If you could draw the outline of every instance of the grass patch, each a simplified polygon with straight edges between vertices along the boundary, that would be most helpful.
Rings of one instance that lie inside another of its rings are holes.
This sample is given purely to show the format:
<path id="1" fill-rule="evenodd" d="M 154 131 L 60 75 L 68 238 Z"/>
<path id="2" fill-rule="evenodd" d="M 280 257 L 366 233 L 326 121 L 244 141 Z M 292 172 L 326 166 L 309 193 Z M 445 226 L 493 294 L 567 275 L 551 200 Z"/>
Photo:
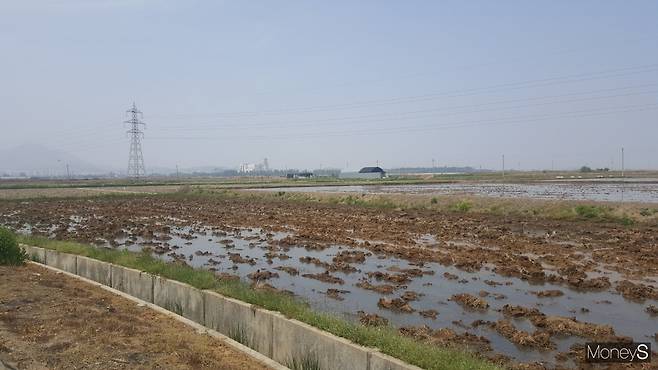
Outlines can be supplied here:
<path id="1" fill-rule="evenodd" d="M 579 205 L 574 208 L 574 210 L 579 217 L 590 219 L 599 219 L 604 217 L 609 214 L 609 208 L 607 207 L 591 205 Z"/>
<path id="2" fill-rule="evenodd" d="M 658 214 L 658 208 L 643 208 L 641 209 L 640 209 L 639 213 L 641 216 L 648 217 Z"/>
<path id="3" fill-rule="evenodd" d="M 626 226 L 631 226 L 635 224 L 636 222 L 635 220 L 627 215 L 625 215 L 625 214 L 618 218 L 618 221 L 622 224 Z"/>
<path id="4" fill-rule="evenodd" d="M 464 213 L 469 211 L 473 208 L 473 204 L 470 201 L 466 200 L 461 200 L 451 206 L 450 209 L 453 211 L 460 212 Z"/>
<path id="5" fill-rule="evenodd" d="M 233 280 L 220 280 L 210 271 L 193 268 L 184 264 L 168 263 L 157 259 L 146 253 L 139 253 L 95 247 L 74 242 L 58 241 L 40 237 L 18 236 L 18 240 L 22 243 L 88 257 L 143 271 L 186 283 L 200 289 L 210 289 L 224 295 L 280 313 L 364 346 L 377 348 L 382 352 L 425 369 L 499 369 L 494 364 L 458 348 L 446 348 L 424 343 L 402 336 L 392 327 L 382 327 L 372 328 L 353 323 L 333 315 L 312 310 L 308 304 L 298 298 L 276 292 L 256 290 L 244 282 Z M 296 363 L 312 365 L 303 358 L 298 358 Z"/>
<path id="6" fill-rule="evenodd" d="M 376 208 L 383 208 L 385 209 L 396 208 L 396 204 L 389 200 L 385 198 L 377 197 L 368 197 L 353 195 L 349 195 L 338 198 L 337 203 L 342 204 L 357 206 Z"/>
<path id="7" fill-rule="evenodd" d="M 318 357 L 316 353 L 311 351 L 308 351 L 298 356 L 291 358 L 286 364 L 287 367 L 292 370 L 321 370 Z"/>
<path id="8" fill-rule="evenodd" d="M 612 207 L 597 205 L 579 205 L 572 208 L 578 218 L 599 221 L 615 222 L 627 226 L 635 225 L 636 220 L 625 213 L 615 213 L 615 211 Z M 641 212 L 639 214 L 643 216 Z"/>

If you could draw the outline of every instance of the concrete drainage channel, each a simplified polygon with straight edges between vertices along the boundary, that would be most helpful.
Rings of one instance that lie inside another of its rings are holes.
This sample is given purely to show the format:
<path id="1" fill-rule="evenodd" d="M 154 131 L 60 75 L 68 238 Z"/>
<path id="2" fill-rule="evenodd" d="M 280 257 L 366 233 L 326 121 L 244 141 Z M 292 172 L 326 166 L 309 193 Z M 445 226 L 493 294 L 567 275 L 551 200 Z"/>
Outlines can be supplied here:
<path id="1" fill-rule="evenodd" d="M 85 278 L 175 313 L 195 323 L 234 339 L 272 360 L 279 364 L 289 366 L 294 363 L 313 364 L 312 368 L 327 369 L 392 370 L 420 369 L 372 349 L 357 345 L 347 340 L 325 332 L 293 319 L 289 319 L 276 312 L 261 309 L 247 303 L 226 297 L 211 291 L 197 289 L 189 285 L 136 270 L 84 257 L 26 245 L 20 245 L 37 262 Z"/>

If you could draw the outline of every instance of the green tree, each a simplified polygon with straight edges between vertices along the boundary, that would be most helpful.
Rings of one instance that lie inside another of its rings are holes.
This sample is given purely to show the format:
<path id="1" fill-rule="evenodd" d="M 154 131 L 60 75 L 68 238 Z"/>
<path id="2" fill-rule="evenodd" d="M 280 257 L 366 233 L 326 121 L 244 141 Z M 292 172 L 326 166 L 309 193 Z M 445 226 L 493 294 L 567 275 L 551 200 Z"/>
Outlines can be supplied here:
<path id="1" fill-rule="evenodd" d="M 17 240 L 13 232 L 5 228 L 0 227 L 0 265 L 22 265 L 27 258 L 26 252 L 19 247 Z"/>

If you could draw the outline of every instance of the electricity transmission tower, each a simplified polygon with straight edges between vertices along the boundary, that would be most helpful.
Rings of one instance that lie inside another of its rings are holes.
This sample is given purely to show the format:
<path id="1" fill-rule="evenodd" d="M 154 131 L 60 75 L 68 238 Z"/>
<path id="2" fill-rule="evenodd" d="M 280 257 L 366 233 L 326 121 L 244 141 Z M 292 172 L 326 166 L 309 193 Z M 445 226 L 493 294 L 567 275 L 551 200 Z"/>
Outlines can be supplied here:
<path id="1" fill-rule="evenodd" d="M 140 119 L 142 116 L 142 112 L 137 109 L 134 101 L 132 107 L 126 112 L 131 114 L 131 119 L 123 122 L 130 124 L 130 129 L 126 132 L 131 135 L 131 140 L 129 156 L 128 171 L 128 177 L 137 179 L 141 177 L 145 176 L 145 168 L 143 158 L 141 140 L 144 135 L 143 131 L 140 129 L 140 125 L 146 126 Z"/>

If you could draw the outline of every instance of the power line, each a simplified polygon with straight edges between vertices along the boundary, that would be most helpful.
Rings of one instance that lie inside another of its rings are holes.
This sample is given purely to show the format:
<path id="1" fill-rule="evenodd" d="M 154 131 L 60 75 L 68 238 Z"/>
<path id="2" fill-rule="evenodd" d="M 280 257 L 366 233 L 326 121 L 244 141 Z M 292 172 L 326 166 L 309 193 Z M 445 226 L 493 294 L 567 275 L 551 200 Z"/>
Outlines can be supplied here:
<path id="1" fill-rule="evenodd" d="M 529 101 L 571 96 L 600 92 L 622 90 L 641 87 L 654 86 L 657 84 L 647 84 L 645 85 L 630 86 L 624 87 L 590 91 L 581 93 L 573 93 L 524 99 L 520 99 L 483 103 L 472 105 L 456 106 L 452 107 L 395 113 L 401 115 L 425 112 L 474 107 L 522 101 Z M 62 139 L 67 143 L 73 138 L 80 138 L 77 142 L 86 141 L 83 137 L 92 137 L 97 135 L 99 130 L 102 130 L 109 126 L 93 127 L 88 126 L 69 130 L 63 129 L 58 129 L 57 133 L 53 133 L 50 137 L 56 140 Z M 345 117 L 331 118 L 319 120 L 302 121 L 298 123 L 306 123 L 325 121 L 359 119 L 373 116 L 390 115 L 390 113 L 380 113 L 378 114 L 364 115 L 352 117 Z M 215 126 L 224 128 L 245 127 L 244 123 L 229 125 Z M 160 128 L 171 129 L 184 128 L 190 130 L 189 124 L 185 126 L 163 126 Z M 201 124 L 210 126 L 217 121 L 201 122 Z M 648 65 L 624 68 L 626 70 L 636 68 L 644 68 Z M 596 74 L 613 71 L 619 71 L 620 69 L 596 72 Z M 258 127 L 263 127 L 264 124 L 252 125 Z M 475 90 L 486 89 L 491 87 L 483 87 Z M 569 83 L 572 81 L 562 81 L 559 83 Z M 609 76 L 596 78 L 609 78 Z M 265 112 L 253 112 L 261 114 Z M 563 79 L 566 77 L 555 77 Z"/>
<path id="2" fill-rule="evenodd" d="M 480 107 L 502 104 L 530 101 L 538 101 L 557 98 L 562 98 L 599 93 L 619 91 L 648 87 L 656 87 L 657 83 L 646 84 L 593 90 L 563 94 L 517 99 L 500 100 L 496 101 L 419 110 L 388 113 L 376 113 L 363 115 L 304 120 L 299 121 L 271 122 L 248 124 L 243 123 L 217 124 L 213 122 L 190 122 L 184 126 L 158 126 L 158 130 L 181 129 L 192 130 L 238 128 L 262 128 L 272 125 L 277 127 L 300 127 L 307 123 L 360 120 L 367 118 L 387 117 L 408 115 L 422 113 L 437 112 Z M 103 126 L 83 127 L 72 129 L 59 129 L 55 132 L 49 133 L 50 142 L 63 147 L 74 147 L 83 145 L 91 138 L 97 137 L 99 132 L 110 128 L 108 124 Z M 456 112 L 451 114 L 459 114 L 478 113 L 488 111 L 501 110 L 543 105 L 557 104 L 567 102 L 585 101 L 654 93 L 654 91 L 641 91 L 615 95 L 597 96 L 565 101 L 554 101 L 520 106 L 506 107 L 474 111 Z M 104 143 L 108 141 L 113 139 L 104 139 Z M 91 148 L 96 145 L 90 144 Z M 115 141 L 120 139 L 115 137 Z"/>
<path id="3" fill-rule="evenodd" d="M 390 120 L 409 119 L 418 119 L 488 112 L 532 107 L 566 103 L 582 102 L 658 93 L 656 90 L 649 90 L 629 93 L 564 100 L 552 101 L 529 104 L 474 110 L 469 110 L 438 114 L 430 112 L 440 112 L 452 110 L 518 102 L 551 99 L 588 94 L 593 92 L 576 93 L 521 99 L 517 99 L 482 103 L 476 104 L 420 110 L 390 113 L 379 113 L 354 116 L 336 117 L 310 120 L 243 124 L 205 125 L 201 126 L 192 124 L 186 127 L 178 126 L 164 126 L 159 129 L 167 130 L 184 128 L 189 131 L 201 131 L 212 129 L 243 128 L 241 129 L 268 128 L 304 127 L 310 124 L 338 122 L 353 125 L 368 122 L 378 122 Z M 593 91 L 600 92 L 622 90 L 626 87 Z M 403 117 L 420 113 L 432 113 L 417 116 Z M 647 84 L 639 86 L 657 86 L 658 84 Z"/>
<path id="4" fill-rule="evenodd" d="M 358 102 L 315 106 L 287 109 L 256 111 L 230 112 L 205 115 L 158 115 L 158 117 L 170 117 L 174 116 L 182 118 L 194 116 L 249 116 L 320 112 L 360 108 L 393 104 L 399 104 L 424 101 L 440 98 L 470 96 L 482 91 L 493 92 L 535 87 L 551 86 L 556 84 L 571 83 L 616 77 L 658 70 L 658 63 L 605 70 L 596 72 L 584 73 L 507 83 L 475 88 L 449 91 L 411 96 L 367 100 Z"/>
<path id="5" fill-rule="evenodd" d="M 152 140 L 232 140 L 251 139 L 260 140 L 300 138 L 316 138 L 379 134 L 395 134 L 470 127 L 509 124 L 519 124 L 549 120 L 559 118 L 577 118 L 608 115 L 620 113 L 634 112 L 658 109 L 658 103 L 649 104 L 635 105 L 601 109 L 592 109 L 564 112 L 556 114 L 530 115 L 492 119 L 464 121 L 448 125 L 438 125 L 433 124 L 373 129 L 361 129 L 349 131 L 345 130 L 303 134 L 290 134 L 275 136 L 270 135 L 264 136 L 230 136 L 216 137 L 207 136 L 191 137 L 153 137 Z"/>
<path id="6" fill-rule="evenodd" d="M 247 124 L 204 125 L 212 129 L 231 128 L 264 128 L 270 125 L 277 125 L 277 127 L 302 127 L 309 123 L 350 121 L 359 120 L 361 122 L 344 122 L 351 125 L 367 122 L 375 122 L 400 118 L 413 119 L 474 113 L 478 113 L 486 111 L 496 111 L 524 107 L 564 103 L 560 101 L 552 101 L 513 107 L 505 107 L 482 110 L 476 110 L 437 115 L 429 115 L 413 117 L 400 117 L 418 113 L 433 112 L 487 106 L 526 101 L 533 101 L 576 96 L 595 93 L 608 92 L 655 86 L 658 84 L 647 84 L 595 90 L 556 95 L 544 96 L 523 99 L 514 99 L 466 105 L 403 112 L 385 113 L 311 120 L 282 123 L 278 122 Z M 49 134 L 52 143 L 61 148 L 69 148 L 78 150 L 98 150 L 102 145 L 115 144 L 122 139 L 118 138 L 105 138 L 101 144 L 90 143 L 88 139 L 98 136 L 98 131 L 104 129 L 109 126 L 89 127 L 80 129 L 88 132 L 69 133 L 65 130 L 59 130 L 55 133 Z M 568 100 L 564 102 L 586 101 L 590 100 L 607 99 L 617 97 L 653 93 L 653 91 L 642 91 L 615 95 L 599 96 Z M 204 130 L 196 124 L 196 127 L 185 126 L 186 130 Z M 183 128 L 179 126 L 167 126 L 158 128 L 166 129 Z M 366 118 L 379 118 L 377 119 L 363 120 Z"/>
<path id="7" fill-rule="evenodd" d="M 364 79 L 356 81 L 345 81 L 329 85 L 331 87 L 343 87 L 357 85 L 412 78 L 434 75 L 437 72 L 413 72 L 393 77 L 370 79 Z M 530 59 L 539 58 L 544 58 L 547 56 L 565 54 L 604 47 L 609 48 L 609 43 L 596 45 L 589 43 L 585 46 L 556 49 L 548 52 L 540 53 L 533 53 Z M 513 57 L 515 58 L 495 59 L 487 62 L 477 63 L 469 65 L 460 65 L 449 68 L 442 68 L 441 71 L 450 70 L 465 70 L 505 63 L 509 64 L 511 60 L 519 60 L 523 57 Z M 628 45 L 635 42 L 649 40 L 653 41 L 653 37 L 649 36 L 629 39 L 628 38 L 615 40 L 618 43 L 622 43 Z M 323 88 L 314 87 L 306 88 L 287 90 L 291 92 L 310 91 L 317 91 Z M 275 93 L 280 93 L 280 90 L 271 90 L 273 91 L 256 92 L 255 95 L 265 95 Z"/>

